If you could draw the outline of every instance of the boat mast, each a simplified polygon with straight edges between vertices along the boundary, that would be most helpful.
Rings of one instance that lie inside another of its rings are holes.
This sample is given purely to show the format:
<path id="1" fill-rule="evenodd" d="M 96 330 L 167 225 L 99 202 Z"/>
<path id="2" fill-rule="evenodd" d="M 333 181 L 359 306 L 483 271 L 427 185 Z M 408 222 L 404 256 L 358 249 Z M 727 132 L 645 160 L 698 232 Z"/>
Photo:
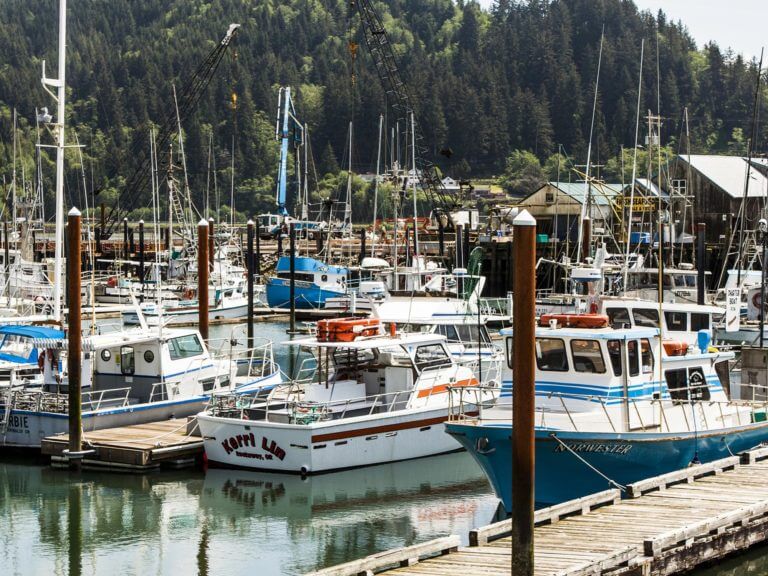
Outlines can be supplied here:
<path id="1" fill-rule="evenodd" d="M 352 187 L 352 180 L 353 176 L 352 167 L 352 156 L 353 134 L 353 124 L 351 120 L 349 123 L 349 134 L 348 177 L 345 204 L 344 215 L 343 230 L 346 231 L 348 225 L 351 233 L 352 221 L 352 211 L 351 207 Z"/>
<path id="2" fill-rule="evenodd" d="M 376 226 L 378 202 L 378 193 L 380 174 L 380 169 L 381 153 L 384 115 L 380 113 L 379 124 L 379 133 L 376 166 L 376 176 L 374 182 L 374 195 L 373 218 L 371 252 L 371 257 L 373 257 L 375 253 L 376 239 Z"/>
<path id="3" fill-rule="evenodd" d="M 56 211 L 54 281 L 53 286 L 54 314 L 54 320 L 61 323 L 61 312 L 62 252 L 64 240 L 63 236 L 64 224 L 64 195 L 63 191 L 64 181 L 65 125 L 65 92 L 66 82 L 65 76 L 66 48 L 66 0 L 59 0 L 59 33 L 58 56 L 58 79 L 51 79 L 46 77 L 44 60 L 42 64 L 42 76 L 41 80 L 44 88 L 54 99 L 58 104 L 56 122 L 53 126 L 56 137 L 57 156 L 56 161 L 56 186 L 55 191 Z M 57 87 L 56 95 L 48 87 Z"/>

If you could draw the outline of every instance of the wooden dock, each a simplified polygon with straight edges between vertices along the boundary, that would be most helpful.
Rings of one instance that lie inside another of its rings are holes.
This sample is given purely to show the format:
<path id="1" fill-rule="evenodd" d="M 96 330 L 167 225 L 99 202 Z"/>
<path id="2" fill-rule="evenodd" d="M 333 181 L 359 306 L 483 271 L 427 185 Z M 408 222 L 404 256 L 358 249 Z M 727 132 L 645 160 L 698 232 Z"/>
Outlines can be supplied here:
<path id="1" fill-rule="evenodd" d="M 579 576 L 609 574 L 613 576 L 662 576 L 680 573 L 768 541 L 768 448 L 760 448 L 741 455 L 663 475 L 629 485 L 624 494 L 614 489 L 537 511 L 535 515 L 535 576 Z M 471 531 L 468 547 L 462 547 L 457 534 L 405 548 L 384 552 L 359 560 L 313 572 L 311 576 L 335 576 L 370 575 L 381 572 L 394 576 L 508 576 L 511 572 L 511 519 Z"/>
<path id="2" fill-rule="evenodd" d="M 192 434 L 197 425 L 195 419 L 172 419 L 164 421 L 86 432 L 83 433 L 84 449 L 94 451 L 82 460 L 83 468 L 92 468 L 142 472 L 158 468 L 162 465 L 177 468 L 191 466 L 203 455 L 203 441 L 201 437 Z M 51 456 L 52 466 L 64 466 L 69 465 L 64 452 L 68 447 L 68 434 L 60 434 L 44 438 L 41 443 L 42 454 Z"/>

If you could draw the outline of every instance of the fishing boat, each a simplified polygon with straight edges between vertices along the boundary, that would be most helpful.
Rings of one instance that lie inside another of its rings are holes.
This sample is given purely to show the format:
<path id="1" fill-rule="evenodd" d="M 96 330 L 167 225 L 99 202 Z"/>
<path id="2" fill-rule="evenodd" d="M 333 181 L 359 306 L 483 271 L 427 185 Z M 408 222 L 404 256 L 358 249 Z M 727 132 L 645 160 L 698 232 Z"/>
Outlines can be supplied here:
<path id="1" fill-rule="evenodd" d="M 199 300 L 194 297 L 194 291 L 189 291 L 186 298 L 167 301 L 162 301 L 159 305 L 155 302 L 147 302 L 141 306 L 141 313 L 149 326 L 166 325 L 189 325 L 196 324 L 199 320 Z M 209 304 L 209 320 L 236 319 L 246 317 L 248 304 L 246 282 L 242 280 L 233 285 L 215 289 Z M 139 315 L 135 309 L 122 311 L 123 323 L 127 325 L 136 325 L 140 324 Z M 260 286 L 254 286 L 254 302 L 256 306 L 263 306 L 264 287 Z"/>
<path id="2" fill-rule="evenodd" d="M 83 341 L 82 406 L 83 429 L 86 434 L 93 430 L 189 416 L 200 411 L 213 393 L 256 394 L 282 382 L 281 373 L 272 356 L 271 342 L 262 343 L 250 350 L 230 350 L 226 353 L 211 354 L 198 331 L 194 329 L 151 329 L 143 328 L 90 336 Z M 37 353 L 35 367 L 43 377 L 34 386 L 22 379 L 16 379 L 16 385 L 0 390 L 0 447 L 20 447 L 39 448 L 42 438 L 66 431 L 68 427 L 68 376 L 66 372 L 67 341 L 61 331 L 31 327 L 14 327 L 8 334 L 17 336 L 18 346 Z"/>
<path id="3" fill-rule="evenodd" d="M 344 267 L 329 265 L 310 257 L 296 257 L 295 259 L 294 287 L 295 291 L 295 308 L 300 309 L 320 309 L 324 307 L 328 298 L 346 295 L 348 270 Z M 266 286 L 266 295 L 269 308 L 290 308 L 290 285 L 291 281 L 290 256 L 281 256 L 278 260 L 274 276 L 268 278 Z"/>
<path id="4" fill-rule="evenodd" d="M 714 460 L 755 446 L 767 439 L 766 404 L 729 401 L 731 352 L 712 351 L 705 332 L 696 348 L 661 340 L 658 328 L 565 328 L 554 324 L 536 328 L 535 418 L 536 502 L 542 504 L 553 504 L 678 469 L 694 463 Z M 462 410 L 447 423 L 447 432 L 464 446 L 483 468 L 507 511 L 512 509 L 511 491 L 513 422 L 510 405 L 499 404 L 478 418 Z M 507 363 L 511 369 L 512 329 L 501 331 L 506 340 Z"/>
<path id="5" fill-rule="evenodd" d="M 197 416 L 209 463 L 231 466 L 308 474 L 430 456 L 460 449 L 460 445 L 442 432 L 442 424 L 448 417 L 448 386 L 477 387 L 478 382 L 473 370 L 456 362 L 447 348 L 444 336 L 432 334 L 385 334 L 382 324 L 360 325 L 358 319 L 337 319 L 330 333 L 358 333 L 355 339 L 322 336 L 292 341 L 288 344 L 313 352 L 314 367 L 309 376 L 274 388 L 266 399 L 215 395 L 208 409 Z M 479 395 L 475 410 L 498 396 L 498 387 L 488 384 Z"/>

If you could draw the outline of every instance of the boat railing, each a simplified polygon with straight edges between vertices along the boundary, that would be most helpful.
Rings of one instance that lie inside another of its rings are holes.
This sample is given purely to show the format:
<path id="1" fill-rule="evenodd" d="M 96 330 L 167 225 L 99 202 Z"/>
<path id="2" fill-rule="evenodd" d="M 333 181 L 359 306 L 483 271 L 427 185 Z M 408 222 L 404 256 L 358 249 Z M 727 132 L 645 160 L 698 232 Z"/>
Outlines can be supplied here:
<path id="1" fill-rule="evenodd" d="M 475 386 L 451 385 L 447 386 L 448 396 L 448 422 L 464 422 L 470 420 L 474 421 L 480 418 L 484 418 L 483 413 L 483 408 L 486 408 L 493 404 L 498 396 L 499 390 L 498 384 L 480 384 Z"/>
<path id="2" fill-rule="evenodd" d="M 355 411 L 355 416 L 364 415 L 371 415 L 375 413 L 391 412 L 406 408 L 414 390 L 406 390 L 323 402 L 307 400 L 301 397 L 305 388 L 292 384 L 276 387 L 266 400 L 242 395 L 214 395 L 207 410 L 212 416 L 224 416 L 248 419 L 246 412 L 254 411 L 266 418 L 277 409 L 288 416 L 288 424 L 308 424 L 312 422 L 333 419 L 344 419 L 350 411 Z M 274 394 L 281 389 L 287 394 Z"/>
<path id="3" fill-rule="evenodd" d="M 456 361 L 457 365 L 470 369 L 478 381 L 480 385 L 492 388 L 499 388 L 502 378 L 502 362 L 501 357 L 497 358 L 474 358 L 464 360 L 460 359 Z"/>
<path id="4" fill-rule="evenodd" d="M 69 414 L 69 397 L 67 393 L 38 390 L 22 390 L 11 391 L 0 398 L 0 402 L 5 406 L 17 410 L 63 414 Z M 104 407 L 117 408 L 127 406 L 130 402 L 130 387 L 88 391 L 82 391 L 82 408 L 86 411 L 98 410 Z"/>
<path id="5" fill-rule="evenodd" d="M 255 337 L 253 342 L 260 342 L 250 348 L 232 349 L 225 352 L 221 346 L 212 353 L 212 357 L 216 360 L 225 360 L 229 362 L 230 369 L 230 373 L 236 376 L 246 375 L 252 377 L 260 378 L 273 374 L 277 369 L 274 359 L 273 346 L 272 341 L 266 338 Z"/>
<path id="6" fill-rule="evenodd" d="M 480 298 L 480 314 L 487 316 L 498 316 L 511 317 L 512 313 L 511 305 L 512 303 L 512 299 L 510 295 L 509 297 L 484 298 Z"/>

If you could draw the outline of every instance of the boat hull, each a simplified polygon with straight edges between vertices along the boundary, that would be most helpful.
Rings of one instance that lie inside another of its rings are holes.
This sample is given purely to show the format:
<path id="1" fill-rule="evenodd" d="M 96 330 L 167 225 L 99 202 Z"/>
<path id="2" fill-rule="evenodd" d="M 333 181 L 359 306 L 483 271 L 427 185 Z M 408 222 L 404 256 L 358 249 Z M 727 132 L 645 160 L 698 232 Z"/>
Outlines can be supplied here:
<path id="1" fill-rule="evenodd" d="M 697 433 L 600 433 L 536 430 L 535 455 L 536 460 L 535 497 L 537 505 L 552 505 L 613 487 L 606 478 L 622 485 L 684 468 L 697 458 L 701 462 L 716 460 L 753 447 L 768 439 L 768 422 L 762 422 L 744 426 Z M 481 425 L 448 423 L 445 430 L 467 449 L 483 469 L 508 513 L 512 507 L 512 427 L 508 425 Z M 586 463 L 602 473 L 595 472 Z"/>
<path id="2" fill-rule="evenodd" d="M 173 418 L 185 418 L 199 412 L 209 400 L 207 396 L 200 396 L 177 401 L 166 401 L 142 405 L 131 405 L 114 408 L 89 411 L 84 411 L 82 415 L 82 423 L 85 440 L 90 431 L 165 420 Z M 0 429 L 0 447 L 27 448 L 40 449 L 42 439 L 53 435 L 67 432 L 69 419 L 67 414 L 16 409 L 12 409 L 7 429 L 4 434 Z M 0 407 L 0 422 L 5 418 L 5 407 Z"/>
<path id="3" fill-rule="evenodd" d="M 460 445 L 452 438 L 444 433 L 442 424 L 447 418 L 447 408 L 411 411 L 407 413 L 376 414 L 371 417 L 360 417 L 301 425 L 217 417 L 203 413 L 198 415 L 199 426 L 204 439 L 208 462 L 230 467 L 310 474 L 418 458 L 460 450 Z"/>
<path id="4" fill-rule="evenodd" d="M 184 310 L 174 309 L 165 310 L 162 315 L 163 325 L 184 325 L 197 324 L 199 317 L 198 307 L 194 306 Z M 247 317 L 247 304 L 231 306 L 219 308 L 213 308 L 209 310 L 209 320 L 238 319 Z M 160 315 L 154 310 L 144 310 L 143 314 L 148 326 L 155 326 L 159 325 L 160 319 Z M 138 316 L 135 311 L 126 311 L 122 316 L 124 324 L 129 325 L 139 325 Z"/>
<path id="5" fill-rule="evenodd" d="M 296 309 L 317 309 L 324 308 L 327 299 L 338 297 L 344 295 L 344 290 L 331 290 L 306 282 L 297 281 L 295 284 L 295 305 Z M 291 303 L 290 294 L 290 281 L 282 278 L 270 278 L 266 286 L 266 294 L 269 307 L 274 308 L 289 308 Z"/>

